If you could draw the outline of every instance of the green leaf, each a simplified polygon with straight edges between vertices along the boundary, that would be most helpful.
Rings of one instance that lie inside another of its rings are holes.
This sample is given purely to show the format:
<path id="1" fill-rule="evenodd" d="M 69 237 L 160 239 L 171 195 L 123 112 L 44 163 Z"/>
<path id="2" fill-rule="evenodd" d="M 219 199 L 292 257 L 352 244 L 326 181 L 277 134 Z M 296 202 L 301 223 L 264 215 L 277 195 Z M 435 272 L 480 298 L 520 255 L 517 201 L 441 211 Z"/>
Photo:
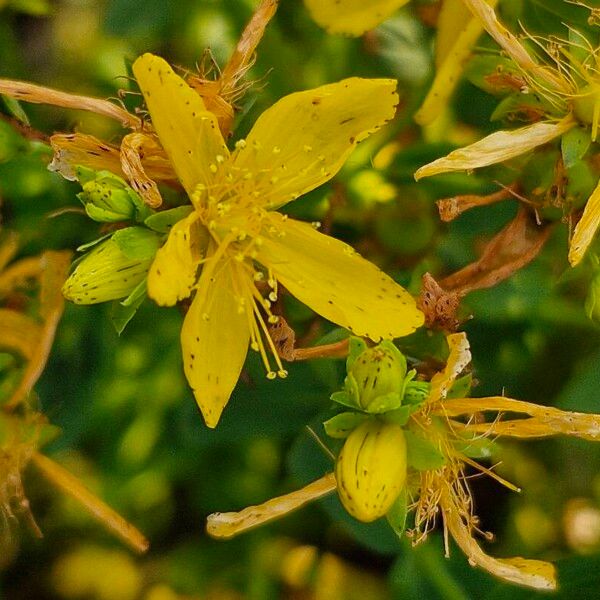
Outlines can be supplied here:
<path id="1" fill-rule="evenodd" d="M 407 461 L 409 466 L 417 470 L 433 470 L 441 468 L 445 463 L 445 458 L 437 448 L 429 441 L 410 431 L 405 431 L 405 435 L 407 446 Z"/>
<path id="2" fill-rule="evenodd" d="M 402 538 L 405 530 L 408 511 L 408 495 L 405 486 L 400 494 L 386 515 L 386 519 L 398 537 Z"/>
<path id="3" fill-rule="evenodd" d="M 470 458 L 477 459 L 485 459 L 493 457 L 498 451 L 498 445 L 493 440 L 479 437 L 478 438 L 459 440 L 454 443 L 455 449 L 459 452 Z"/>
<path id="4" fill-rule="evenodd" d="M 155 213 L 145 219 L 144 224 L 151 229 L 160 233 L 168 233 L 174 224 L 183 219 L 193 212 L 194 208 L 190 205 L 186 205 Z"/>
<path id="5" fill-rule="evenodd" d="M 146 297 L 146 278 L 136 286 L 136 287 L 127 298 L 120 302 L 116 301 L 113 302 L 110 317 L 113 325 L 120 336 L 137 311 Z"/>
<path id="6" fill-rule="evenodd" d="M 531 121 L 533 116 L 541 116 L 548 112 L 548 108 L 540 99 L 533 95 L 526 95 L 519 93 L 514 93 L 501 100 L 493 112 L 490 118 L 492 122 L 504 119 L 515 120 L 522 119 L 526 121 Z"/>
<path id="7" fill-rule="evenodd" d="M 470 396 L 473 380 L 472 374 L 470 373 L 466 375 L 454 381 L 454 382 L 447 394 L 447 399 L 458 398 L 466 398 Z"/>
<path id="8" fill-rule="evenodd" d="M 389 411 L 379 416 L 379 418 L 387 422 L 394 423 L 398 425 L 403 426 L 407 423 L 410 416 L 420 408 L 420 405 L 408 404 L 401 407 L 397 409 Z"/>
<path id="9" fill-rule="evenodd" d="M 112 239 L 127 258 L 133 259 L 144 260 L 152 258 L 160 246 L 164 236 L 159 235 L 153 231 L 144 227 L 136 226 L 119 230 L 113 234 Z"/>
<path id="10" fill-rule="evenodd" d="M 395 410 L 400 407 L 402 400 L 401 392 L 389 392 L 389 393 L 381 395 L 373 399 L 366 408 L 366 411 L 372 414 L 380 414 Z"/>
<path id="11" fill-rule="evenodd" d="M 30 125 L 27 115 L 21 106 L 18 100 L 11 98 L 7 96 L 0 96 L 4 103 L 9 114 L 15 118 L 19 121 L 28 126 Z"/>
<path id="12" fill-rule="evenodd" d="M 330 395 L 331 400 L 335 402 L 344 406 L 356 409 L 360 408 L 348 392 L 344 391 L 337 391 Z"/>
<path id="13" fill-rule="evenodd" d="M 591 143 L 590 132 L 586 128 L 578 127 L 573 127 L 562 136 L 561 141 L 561 149 L 564 166 L 568 169 L 574 166 L 586 153 Z"/>
<path id="14" fill-rule="evenodd" d="M 327 435 L 333 438 L 340 439 L 346 438 L 354 429 L 369 417 L 363 413 L 351 412 L 343 412 L 331 418 L 323 423 L 324 428 Z"/>

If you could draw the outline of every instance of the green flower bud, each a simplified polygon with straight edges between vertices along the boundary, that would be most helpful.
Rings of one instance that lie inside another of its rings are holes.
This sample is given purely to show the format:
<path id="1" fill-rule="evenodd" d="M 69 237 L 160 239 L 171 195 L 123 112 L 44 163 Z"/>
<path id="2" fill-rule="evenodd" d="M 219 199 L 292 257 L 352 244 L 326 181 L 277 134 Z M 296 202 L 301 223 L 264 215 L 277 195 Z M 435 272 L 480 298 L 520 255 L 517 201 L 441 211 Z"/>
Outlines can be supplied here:
<path id="1" fill-rule="evenodd" d="M 397 394 L 398 396 L 394 406 L 390 405 L 390 409 L 397 408 L 401 402 L 401 392 L 403 385 L 403 381 L 407 371 L 406 359 L 391 341 L 384 341 L 377 346 L 363 351 L 352 364 L 348 374 L 348 386 L 353 393 L 357 394 L 358 405 L 364 410 L 369 411 L 369 406 L 374 407 L 379 404 L 376 400 L 382 397 Z M 379 409 L 374 412 L 381 412 Z M 386 405 L 391 403 L 386 401 Z"/>
<path id="2" fill-rule="evenodd" d="M 126 297 L 145 279 L 156 252 L 161 242 L 161 236 L 141 227 L 132 227 L 117 232 L 109 239 L 96 245 L 79 263 L 62 288 L 64 297 L 77 304 L 93 304 Z"/>
<path id="3" fill-rule="evenodd" d="M 339 496 L 342 503 L 350 515 L 363 522 L 370 522 L 386 514 L 398 497 L 404 487 L 407 471 L 407 457 L 405 436 L 401 427 L 395 424 L 385 423 L 371 419 L 351 431 L 337 459 L 335 471 Z"/>
<path id="4" fill-rule="evenodd" d="M 91 219 L 102 222 L 115 222 L 129 220 L 142 221 L 152 213 L 140 197 L 123 179 L 108 171 L 100 171 L 96 172 L 79 166 L 77 170 L 78 179 L 82 185 L 83 191 L 77 195 Z"/>

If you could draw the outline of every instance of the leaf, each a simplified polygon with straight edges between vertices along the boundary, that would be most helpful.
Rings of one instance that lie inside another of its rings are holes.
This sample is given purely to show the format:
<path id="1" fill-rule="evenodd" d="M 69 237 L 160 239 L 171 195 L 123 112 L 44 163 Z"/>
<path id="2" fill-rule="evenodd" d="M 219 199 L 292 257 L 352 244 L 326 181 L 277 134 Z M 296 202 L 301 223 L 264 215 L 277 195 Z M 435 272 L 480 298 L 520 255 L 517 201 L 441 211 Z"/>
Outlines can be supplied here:
<path id="1" fill-rule="evenodd" d="M 470 396 L 471 389 L 473 382 L 473 377 L 471 373 L 470 373 L 456 380 L 448 392 L 446 397 L 447 399 L 454 398 L 466 398 Z"/>
<path id="2" fill-rule="evenodd" d="M 345 439 L 354 429 L 369 417 L 363 413 L 351 412 L 343 412 L 329 419 L 322 424 L 328 436 L 337 439 Z"/>
<path id="3" fill-rule="evenodd" d="M 30 125 L 29 120 L 19 101 L 15 99 L 4 95 L 0 95 L 10 115 L 17 119 L 19 121 L 28 126 Z"/>
<path id="4" fill-rule="evenodd" d="M 121 301 L 114 301 L 112 307 L 110 317 L 113 325 L 119 336 L 122 332 L 133 317 L 147 296 L 147 292 L 146 279 L 143 279 L 137 286 L 128 297 Z"/>
<path id="5" fill-rule="evenodd" d="M 360 408 L 348 392 L 344 391 L 334 392 L 331 396 L 331 400 L 339 404 L 355 409 Z"/>
<path id="6" fill-rule="evenodd" d="M 407 446 L 407 461 L 409 466 L 417 470 L 433 470 L 441 468 L 445 463 L 445 457 L 441 453 L 432 443 L 425 439 L 410 431 L 405 430 L 405 435 Z"/>
<path id="7" fill-rule="evenodd" d="M 407 423 L 410 416 L 420 408 L 420 404 L 413 404 L 411 405 L 406 405 L 394 410 L 389 411 L 381 415 L 380 419 L 403 426 Z"/>
<path id="8" fill-rule="evenodd" d="M 119 230 L 113 234 L 112 239 L 127 258 L 141 260 L 147 260 L 153 257 L 161 244 L 162 236 L 144 227 L 135 226 Z"/>
<path id="9" fill-rule="evenodd" d="M 193 212 L 194 208 L 190 205 L 184 205 L 171 209 L 155 213 L 145 219 L 144 224 L 151 229 L 160 233 L 168 233 L 174 224 L 183 219 Z"/>
<path id="10" fill-rule="evenodd" d="M 386 515 L 386 519 L 398 537 L 402 537 L 404 533 L 408 511 L 408 495 L 407 495 L 406 486 L 400 493 L 398 497 Z"/>
<path id="11" fill-rule="evenodd" d="M 590 133 L 587 129 L 579 127 L 574 127 L 563 135 L 561 141 L 561 149 L 564 166 L 568 169 L 574 166 L 587 152 L 591 143 Z"/>

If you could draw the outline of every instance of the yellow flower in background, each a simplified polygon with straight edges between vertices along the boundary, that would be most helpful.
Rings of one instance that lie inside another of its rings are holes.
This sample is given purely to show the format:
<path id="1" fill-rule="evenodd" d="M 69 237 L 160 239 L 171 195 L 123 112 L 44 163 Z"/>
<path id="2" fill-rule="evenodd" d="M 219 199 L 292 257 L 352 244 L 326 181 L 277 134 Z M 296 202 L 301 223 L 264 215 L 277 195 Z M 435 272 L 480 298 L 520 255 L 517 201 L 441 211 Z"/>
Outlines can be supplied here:
<path id="1" fill-rule="evenodd" d="M 430 89 L 421 106 L 414 116 L 416 122 L 422 125 L 429 125 L 442 115 L 458 83 L 465 64 L 471 53 L 473 47 L 484 29 L 480 21 L 472 16 L 462 0 L 442 0 L 436 25 L 435 60 L 436 73 Z M 393 15 L 395 11 L 407 4 L 409 0 L 376 0 L 372 2 L 365 2 L 361 0 L 305 0 L 305 4 L 313 19 L 330 33 L 359 36 L 379 25 Z M 499 0 L 488 0 L 489 6 L 495 6 Z"/>
<path id="2" fill-rule="evenodd" d="M 388 18 L 398 9 L 408 3 L 409 0 L 375 0 L 368 2 L 361 0 L 305 0 L 305 4 L 315 22 L 331 33 L 358 36 L 375 27 Z"/>
<path id="3" fill-rule="evenodd" d="M 463 0 L 476 18 L 513 61 L 526 83 L 523 93 L 534 92 L 552 108 L 545 120 L 510 131 L 498 131 L 469 146 L 459 149 L 418 169 L 415 174 L 416 179 L 449 172 L 474 169 L 499 163 L 519 156 L 562 136 L 579 125 L 590 127 L 590 141 L 596 141 L 600 124 L 600 49 L 592 45 L 580 34 L 572 29 L 570 34 L 575 41 L 554 40 L 547 48 L 537 41 L 545 54 L 546 62 L 540 62 L 498 19 L 493 9 L 482 0 Z M 580 262 L 592 241 L 600 223 L 600 183 L 588 200 L 582 216 L 575 228 L 570 242 L 569 261 L 573 267 Z"/>
<path id="4" fill-rule="evenodd" d="M 133 70 L 142 91 L 157 135 L 195 209 L 191 214 L 174 225 L 164 246 L 158 251 L 148 276 L 148 294 L 160 305 L 172 305 L 196 292 L 184 322 L 181 335 L 185 373 L 208 426 L 215 427 L 241 372 L 249 345 L 261 355 L 269 378 L 287 375 L 268 332 L 268 324 L 278 322 L 270 307 L 278 296 L 278 282 L 320 315 L 360 335 L 376 340 L 408 335 L 423 323 L 423 316 L 408 292 L 345 244 L 318 232 L 314 227 L 273 211 L 334 177 L 355 145 L 392 118 L 398 101 L 393 80 L 370 80 L 355 78 L 286 96 L 262 114 L 245 140 L 239 140 L 231 154 L 219 130 L 215 115 L 207 110 L 201 97 L 160 58 L 147 53 L 134 63 Z"/>
<path id="5" fill-rule="evenodd" d="M 352 428 L 337 459 L 336 473 L 329 473 L 299 490 L 237 512 L 210 514 L 207 520 L 207 532 L 215 538 L 229 538 L 286 514 L 337 490 L 343 505 L 355 518 L 367 522 L 384 516 L 399 535 L 403 534 L 407 511 L 413 512 L 411 529 L 407 532 L 414 545 L 424 541 L 437 522 L 444 529 L 445 553 L 449 554 L 448 539 L 452 537 L 471 563 L 506 581 L 533 588 L 551 590 L 556 588 L 555 568 L 550 562 L 518 558 L 495 559 L 484 552 L 475 536 L 481 533 L 487 540 L 494 536 L 480 532 L 468 482 L 467 467 L 488 475 L 513 491 L 520 491 L 490 469 L 476 462 L 471 456 L 490 457 L 490 439 L 505 436 L 521 439 L 540 438 L 562 434 L 600 442 L 600 415 L 570 412 L 504 397 L 467 398 L 455 397 L 464 380 L 458 378 L 472 359 L 466 334 L 458 333 L 447 336 L 449 354 L 445 368 L 433 376 L 429 384 L 417 382 L 420 390 L 424 384 L 429 391 L 419 403 L 406 399 L 398 409 L 397 403 L 390 404 L 390 393 L 379 397 L 393 408 L 388 412 L 344 412 L 331 419 Z M 490 412 L 494 414 L 488 421 L 482 421 L 482 415 Z M 406 422 L 400 426 L 398 419 L 405 416 Z M 397 496 L 400 504 L 391 504 Z M 382 365 L 374 362 L 375 370 Z M 343 405 L 350 406 L 346 398 Z"/>

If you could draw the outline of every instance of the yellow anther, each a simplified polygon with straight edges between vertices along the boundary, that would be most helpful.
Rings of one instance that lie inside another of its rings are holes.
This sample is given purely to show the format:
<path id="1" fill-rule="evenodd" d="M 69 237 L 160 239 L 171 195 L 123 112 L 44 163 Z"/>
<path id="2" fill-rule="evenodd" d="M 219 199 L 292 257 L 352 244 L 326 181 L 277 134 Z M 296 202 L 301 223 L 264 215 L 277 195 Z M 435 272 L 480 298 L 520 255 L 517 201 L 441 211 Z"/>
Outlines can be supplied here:
<path id="1" fill-rule="evenodd" d="M 281 370 L 277 370 L 279 371 L 277 372 L 280 378 L 285 378 L 288 376 L 288 372 L 286 370 L 282 369 Z"/>
<path id="2" fill-rule="evenodd" d="M 242 149 L 246 147 L 246 141 L 243 139 L 238 139 L 240 140 L 236 141 L 235 146 L 236 149 Z"/>
<path id="3" fill-rule="evenodd" d="M 210 172 L 214 174 L 217 173 L 217 166 L 213 163 L 212 162 L 209 166 L 209 168 Z"/>
<path id="4" fill-rule="evenodd" d="M 271 371 L 266 374 L 267 379 L 272 380 L 276 378 L 277 377 L 277 373 L 275 371 Z"/>
<path id="5" fill-rule="evenodd" d="M 225 161 L 225 157 L 222 155 L 217 155 L 216 158 L 217 163 L 221 164 L 222 163 Z"/>
<path id="6" fill-rule="evenodd" d="M 268 322 L 271 324 L 277 324 L 279 321 L 279 317 L 276 315 L 270 315 L 268 318 Z"/>
<path id="7" fill-rule="evenodd" d="M 271 292 L 270 292 L 268 296 L 269 300 L 273 302 L 277 301 L 277 294 L 273 291 Z"/>
<path id="8" fill-rule="evenodd" d="M 254 281 L 262 281 L 264 278 L 264 273 L 260 271 L 256 271 L 253 277 Z"/>

